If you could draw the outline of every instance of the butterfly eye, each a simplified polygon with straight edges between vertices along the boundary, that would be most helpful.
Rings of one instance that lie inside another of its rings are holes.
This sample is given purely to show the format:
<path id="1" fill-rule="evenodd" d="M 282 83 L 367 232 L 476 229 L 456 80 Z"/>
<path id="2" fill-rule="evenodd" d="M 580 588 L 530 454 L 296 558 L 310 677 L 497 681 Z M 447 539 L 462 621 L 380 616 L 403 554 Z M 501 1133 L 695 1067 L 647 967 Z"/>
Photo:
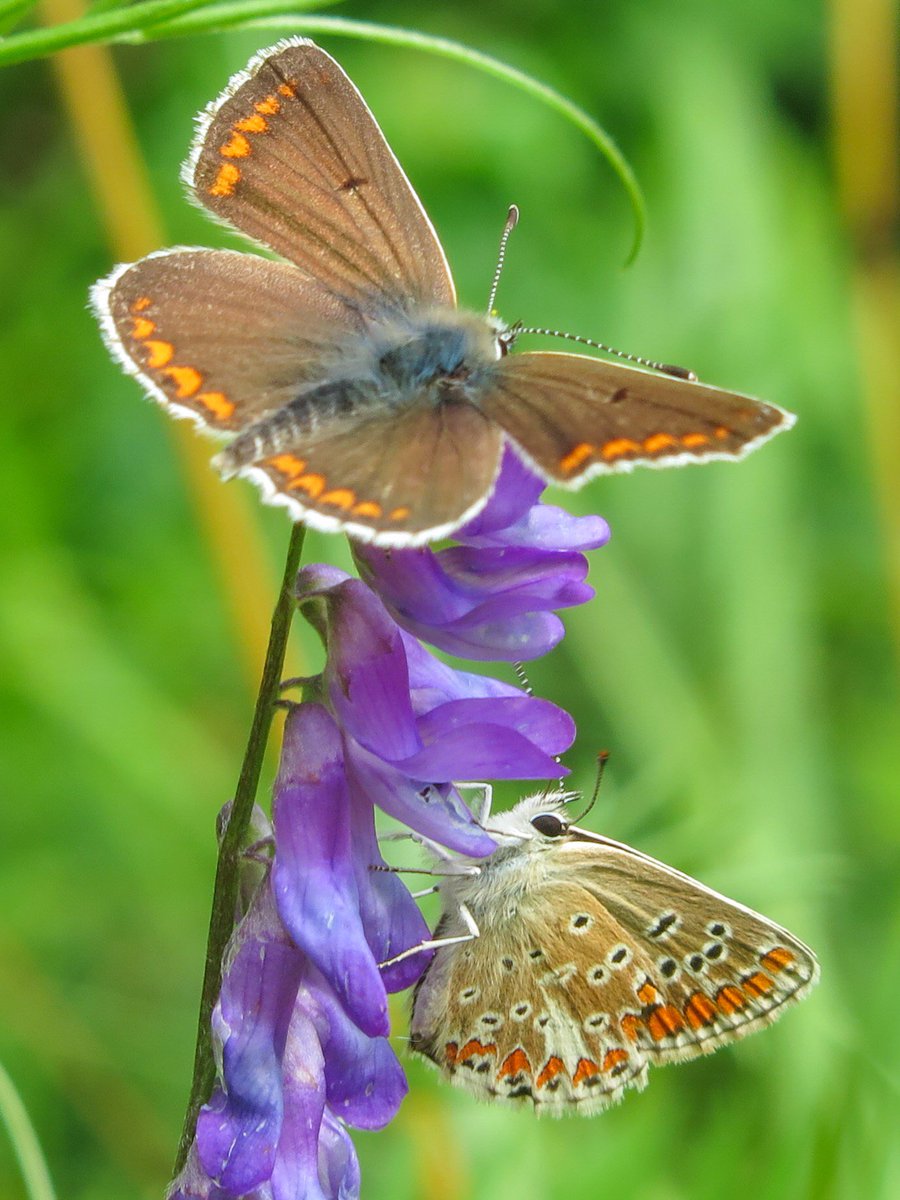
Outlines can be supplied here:
<path id="1" fill-rule="evenodd" d="M 567 831 L 567 824 L 556 815 L 548 813 L 538 815 L 531 820 L 532 826 L 540 833 L 549 838 L 554 838 L 562 836 Z"/>

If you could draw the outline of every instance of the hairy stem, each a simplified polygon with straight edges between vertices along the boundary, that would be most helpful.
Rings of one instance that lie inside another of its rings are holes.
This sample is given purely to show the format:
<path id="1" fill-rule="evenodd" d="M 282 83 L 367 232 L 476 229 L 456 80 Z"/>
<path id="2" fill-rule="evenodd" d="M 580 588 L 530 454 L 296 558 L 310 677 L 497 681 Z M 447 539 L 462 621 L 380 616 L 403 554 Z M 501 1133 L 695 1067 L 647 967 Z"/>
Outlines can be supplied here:
<path id="1" fill-rule="evenodd" d="M 174 1169 L 175 1174 L 182 1168 L 193 1139 L 199 1109 L 210 1095 L 215 1079 L 215 1065 L 212 1051 L 211 1016 L 220 988 L 223 957 L 234 926 L 239 889 L 241 857 L 251 819 L 268 737 L 278 695 L 294 604 L 292 589 L 299 566 L 306 528 L 298 523 L 292 529 L 281 587 L 272 618 L 270 635 L 252 723 L 230 814 L 220 842 L 206 954 L 191 1091 Z"/>

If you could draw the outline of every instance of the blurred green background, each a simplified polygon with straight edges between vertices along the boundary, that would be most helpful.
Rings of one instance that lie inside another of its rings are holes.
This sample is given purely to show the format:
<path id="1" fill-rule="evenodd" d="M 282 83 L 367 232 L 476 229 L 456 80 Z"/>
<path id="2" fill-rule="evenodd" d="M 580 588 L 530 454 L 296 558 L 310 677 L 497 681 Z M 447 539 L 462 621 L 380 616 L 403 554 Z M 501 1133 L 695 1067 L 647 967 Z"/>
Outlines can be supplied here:
<path id="1" fill-rule="evenodd" d="M 622 270 L 633 228 L 622 189 L 582 135 L 528 97 L 466 68 L 409 51 L 322 37 L 367 97 L 445 240 L 464 304 L 484 304 L 507 204 L 522 207 L 497 305 L 507 319 L 557 326 L 695 369 L 703 379 L 767 398 L 799 413 L 798 428 L 741 464 L 600 479 L 565 504 L 609 518 L 613 543 L 591 556 L 597 599 L 569 616 L 566 642 L 531 670 L 536 688 L 576 715 L 575 780 L 589 787 L 597 748 L 614 754 L 591 825 L 671 862 L 787 925 L 819 950 L 823 979 L 813 997 L 763 1036 L 702 1061 L 653 1074 L 648 1092 L 591 1121 L 537 1122 L 528 1114 L 480 1106 L 410 1061 L 411 1094 L 390 1130 L 358 1137 L 366 1196 L 444 1200 L 516 1197 L 694 1200 L 732 1195 L 880 1200 L 900 1196 L 898 958 L 900 550 L 894 4 L 758 0 L 559 4 L 544 0 L 464 1 L 431 7 L 374 1 L 343 6 L 340 13 L 426 29 L 489 51 L 557 86 L 591 111 L 619 141 L 647 192 L 650 229 L 636 265 Z M 2 71 L 0 258 L 3 468 L 0 472 L 0 1057 L 27 1106 L 65 1200 L 158 1197 L 171 1162 L 186 1101 L 214 862 L 214 816 L 235 782 L 287 529 L 284 513 L 261 509 L 248 486 L 216 482 L 198 438 L 168 421 L 108 359 L 85 303 L 88 284 L 118 262 L 166 244 L 238 244 L 186 202 L 177 178 L 197 110 L 285 27 L 118 50 L 71 55 Z M 6 1139 L 0 1134 L 0 1197 L 25 1195 Z M 310 535 L 306 558 L 347 562 L 341 539 Z M 289 666 L 309 668 L 314 645 L 299 632 Z M 62 20 L 71 0 L 48 0 L 44 20 Z"/>

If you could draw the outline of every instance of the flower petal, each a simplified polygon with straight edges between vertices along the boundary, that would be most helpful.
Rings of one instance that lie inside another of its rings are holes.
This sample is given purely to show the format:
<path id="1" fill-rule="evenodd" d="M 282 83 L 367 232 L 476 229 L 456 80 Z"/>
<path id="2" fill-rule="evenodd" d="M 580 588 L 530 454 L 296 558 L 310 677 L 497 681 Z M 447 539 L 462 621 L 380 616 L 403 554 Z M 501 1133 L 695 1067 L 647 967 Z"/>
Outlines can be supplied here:
<path id="1" fill-rule="evenodd" d="M 351 833 L 351 814 L 341 739 L 333 719 L 322 706 L 308 703 L 291 710 L 286 722 L 282 757 L 275 789 L 274 810 L 276 850 L 271 879 L 278 912 L 292 938 L 325 975 L 353 1019 L 371 1036 L 386 1034 L 389 1028 L 385 988 L 365 935 L 360 909 Z"/>
<path id="2" fill-rule="evenodd" d="M 332 1200 L 322 1188 L 319 1177 L 319 1140 L 325 1105 L 324 1059 L 315 1027 L 301 1005 L 294 1012 L 288 1032 L 283 1063 L 284 1089 L 284 1118 L 275 1166 L 271 1178 L 272 1200 Z"/>
<path id="3" fill-rule="evenodd" d="M 196 1139 L 199 1160 L 207 1174 L 233 1195 L 245 1194 L 271 1176 L 283 1116 L 280 1059 L 299 979 L 300 957 L 287 943 L 265 942 L 252 938 L 242 945 L 225 974 L 215 1019 L 216 1031 L 222 1038 L 222 1074 L 224 1087 L 218 1087 L 198 1116 Z"/>
<path id="4" fill-rule="evenodd" d="M 389 758 L 402 757 L 418 749 L 410 702 L 407 666 L 399 630 L 380 600 L 365 584 L 334 569 L 307 567 L 298 574 L 296 588 L 301 605 L 317 601 L 325 605 L 328 655 L 325 674 L 330 702 L 340 725 L 361 743 Z"/>
<path id="5" fill-rule="evenodd" d="M 329 1200 L 357 1200 L 360 1193 L 360 1170 L 355 1148 L 347 1130 L 326 1108 L 320 1129 L 319 1146 L 319 1176 L 322 1189 Z"/>
<path id="6" fill-rule="evenodd" d="M 519 520 L 538 500 L 546 485 L 544 480 L 526 466 L 508 443 L 505 448 L 498 477 L 492 494 L 485 508 L 455 534 L 456 539 L 463 541 L 507 528 Z"/>
<path id="7" fill-rule="evenodd" d="M 423 836 L 469 856 L 483 857 L 496 850 L 496 844 L 476 823 L 470 811 L 450 784 L 425 786 L 348 740 L 346 748 L 347 769 L 352 788 L 358 790 L 381 809 Z"/>
<path id="8" fill-rule="evenodd" d="M 351 1021 L 324 979 L 312 970 L 300 991 L 299 999 L 316 1028 L 323 1054 L 327 1104 L 334 1114 L 349 1124 L 361 1129 L 380 1129 L 393 1119 L 408 1089 L 404 1072 L 387 1038 L 369 1038 Z"/>
<path id="9" fill-rule="evenodd" d="M 416 903 L 397 874 L 377 869 L 386 865 L 380 852 L 376 834 L 372 801 L 360 791 L 351 777 L 350 791 L 351 809 L 351 828 L 360 910 L 367 941 L 377 962 L 382 963 L 430 938 L 430 931 Z M 430 960 L 431 952 L 423 952 L 380 970 L 387 992 L 404 990 L 416 982 Z"/>

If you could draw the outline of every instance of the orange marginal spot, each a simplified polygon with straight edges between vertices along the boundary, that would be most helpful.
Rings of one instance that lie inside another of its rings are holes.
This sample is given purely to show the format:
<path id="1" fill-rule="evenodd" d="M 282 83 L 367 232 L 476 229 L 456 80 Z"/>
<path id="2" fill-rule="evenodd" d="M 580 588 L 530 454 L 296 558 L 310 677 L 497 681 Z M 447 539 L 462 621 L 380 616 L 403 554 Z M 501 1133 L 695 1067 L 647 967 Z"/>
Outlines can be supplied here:
<path id="1" fill-rule="evenodd" d="M 171 343 L 159 340 L 145 340 L 143 344 L 149 356 L 146 363 L 148 367 L 156 369 L 166 366 L 174 356 L 174 348 Z"/>
<path id="2" fill-rule="evenodd" d="M 265 133 L 268 129 L 268 123 L 265 117 L 261 114 L 257 112 L 237 121 L 232 129 L 240 133 Z"/>
<path id="3" fill-rule="evenodd" d="M 445 1055 L 446 1061 L 449 1066 L 455 1065 L 458 1055 L 458 1044 L 454 1042 L 450 1042 L 445 1045 Z"/>
<path id="4" fill-rule="evenodd" d="M 580 1083 L 588 1081 L 600 1073 L 600 1067 L 594 1062 L 586 1058 L 581 1058 L 578 1062 L 575 1072 L 572 1078 L 573 1085 L 577 1086 Z"/>
<path id="5" fill-rule="evenodd" d="M 304 491 L 313 499 L 317 499 L 321 494 L 325 487 L 326 482 L 324 476 L 313 473 L 309 473 L 290 479 L 286 486 L 291 490 L 300 490 Z"/>
<path id="6" fill-rule="evenodd" d="M 560 465 L 561 469 L 567 472 L 573 471 L 579 467 L 582 463 L 594 453 L 595 447 L 589 443 L 584 442 L 577 445 L 566 455 L 560 461 Z"/>
<path id="7" fill-rule="evenodd" d="M 693 1029 L 697 1030 L 703 1026 L 714 1023 L 717 1015 L 715 1006 L 707 995 L 702 992 L 695 992 L 691 996 L 684 1010 L 688 1021 Z"/>
<path id="8" fill-rule="evenodd" d="M 254 108 L 256 112 L 266 116 L 277 114 L 281 108 L 281 103 L 275 95 L 271 94 L 264 99 L 255 103 Z"/>
<path id="9" fill-rule="evenodd" d="M 640 453 L 642 449 L 640 444 L 630 439 L 624 438 L 618 438 L 605 443 L 600 450 L 601 455 L 604 459 L 611 460 L 628 453 Z"/>
<path id="10" fill-rule="evenodd" d="M 241 158 L 249 156 L 251 152 L 251 146 L 249 140 L 241 133 L 233 131 L 228 141 L 220 147 L 220 154 L 225 157 L 230 158 Z"/>
<path id="11" fill-rule="evenodd" d="M 344 488 L 338 488 L 330 491 L 319 497 L 320 504 L 330 504 L 345 510 L 351 510 L 357 499 L 356 493 L 350 489 Z"/>
<path id="12" fill-rule="evenodd" d="M 288 83 L 284 83 L 279 86 L 277 90 L 279 94 L 288 98 L 294 98 L 297 94 L 296 87 L 292 84 Z"/>
<path id="13" fill-rule="evenodd" d="M 475 1038 L 466 1043 L 459 1052 L 457 1062 L 462 1063 L 477 1055 L 496 1055 L 497 1051 L 496 1044 L 492 1043 L 483 1044 Z"/>
<path id="14" fill-rule="evenodd" d="M 775 985 L 773 980 L 767 975 L 762 972 L 757 972 L 749 976 L 742 978 L 741 983 L 745 990 L 756 996 L 762 996 L 772 990 Z"/>
<path id="15" fill-rule="evenodd" d="M 681 442 L 685 447 L 690 448 L 700 447 L 709 443 L 709 439 L 706 435 L 699 433 L 686 434 L 681 438 Z"/>
<path id="16" fill-rule="evenodd" d="M 240 169 L 232 163 L 226 162 L 221 165 L 215 180 L 208 190 L 209 195 L 220 197 L 229 197 L 234 194 L 235 188 L 241 177 Z"/>
<path id="17" fill-rule="evenodd" d="M 760 958 L 761 965 L 771 972 L 776 973 L 782 970 L 796 960 L 795 956 L 791 951 L 784 947 L 778 946 L 768 952 Z"/>
<path id="18" fill-rule="evenodd" d="M 730 433 L 729 429 L 723 426 L 715 427 L 714 436 L 718 439 L 722 440 L 728 437 Z"/>
<path id="19" fill-rule="evenodd" d="M 628 1013 L 620 1019 L 620 1026 L 624 1034 L 629 1041 L 634 1042 L 638 1040 L 640 1029 L 643 1023 L 637 1015 L 632 1013 Z"/>
<path id="20" fill-rule="evenodd" d="M 497 1074 L 497 1079 L 524 1073 L 530 1075 L 532 1072 L 531 1065 L 527 1056 L 521 1048 L 517 1048 L 507 1056 L 499 1068 Z"/>
<path id="21" fill-rule="evenodd" d="M 232 416 L 235 410 L 236 405 L 221 392 L 214 391 L 199 394 L 196 398 L 197 402 L 203 405 L 216 419 L 227 420 Z"/>
<path id="22" fill-rule="evenodd" d="M 620 1048 L 609 1049 L 603 1059 L 602 1068 L 604 1072 L 608 1072 L 628 1059 L 629 1055 L 627 1050 Z"/>
<path id="23" fill-rule="evenodd" d="M 368 517 L 378 519 L 382 514 L 382 508 L 377 502 L 371 501 L 362 501 L 355 506 L 352 511 L 353 515 L 364 517 Z"/>
<path id="24" fill-rule="evenodd" d="M 135 315 L 132 319 L 133 322 L 132 335 L 136 340 L 143 340 L 149 338 L 156 328 L 156 324 L 148 318 Z"/>
<path id="25" fill-rule="evenodd" d="M 658 994 L 657 989 L 648 978 L 636 993 L 638 998 L 643 1004 L 648 1005 L 653 1004 L 657 1000 Z"/>
<path id="26" fill-rule="evenodd" d="M 391 520 L 397 520 L 395 521 L 403 520 L 409 516 L 411 510 L 405 506 L 401 506 L 392 510 L 389 515 Z"/>
<path id="27" fill-rule="evenodd" d="M 306 468 L 306 462 L 290 454 L 282 454 L 273 457 L 267 460 L 264 465 L 271 467 L 283 474 L 289 476 L 301 475 Z"/>
<path id="28" fill-rule="evenodd" d="M 558 1074 L 565 1074 L 565 1066 L 562 1059 L 555 1056 L 551 1056 L 541 1071 L 536 1080 L 536 1086 L 541 1089 L 554 1079 Z"/>
<path id="29" fill-rule="evenodd" d="M 661 432 L 650 436 L 643 441 L 644 449 L 650 453 L 655 453 L 661 450 L 669 448 L 678 444 L 678 439 L 669 434 Z"/>
<path id="30" fill-rule="evenodd" d="M 140 313 L 150 306 L 151 302 L 150 298 L 146 296 L 138 297 L 132 304 L 131 307 L 131 313 Z"/>
<path id="31" fill-rule="evenodd" d="M 176 387 L 176 394 L 178 398 L 188 398 L 196 394 L 202 386 L 203 378 L 199 371 L 189 366 L 182 367 L 176 366 L 167 368 L 162 372 L 173 381 Z"/>
<path id="32" fill-rule="evenodd" d="M 654 1040 L 659 1041 L 676 1034 L 684 1028 L 685 1022 L 679 1011 L 671 1005 L 659 1005 L 648 1015 L 647 1024 L 650 1033 Z"/>
<path id="33" fill-rule="evenodd" d="M 746 998 L 740 988 L 734 985 L 725 985 L 717 992 L 715 1000 L 722 1012 L 728 1016 L 743 1008 L 747 1002 Z"/>

